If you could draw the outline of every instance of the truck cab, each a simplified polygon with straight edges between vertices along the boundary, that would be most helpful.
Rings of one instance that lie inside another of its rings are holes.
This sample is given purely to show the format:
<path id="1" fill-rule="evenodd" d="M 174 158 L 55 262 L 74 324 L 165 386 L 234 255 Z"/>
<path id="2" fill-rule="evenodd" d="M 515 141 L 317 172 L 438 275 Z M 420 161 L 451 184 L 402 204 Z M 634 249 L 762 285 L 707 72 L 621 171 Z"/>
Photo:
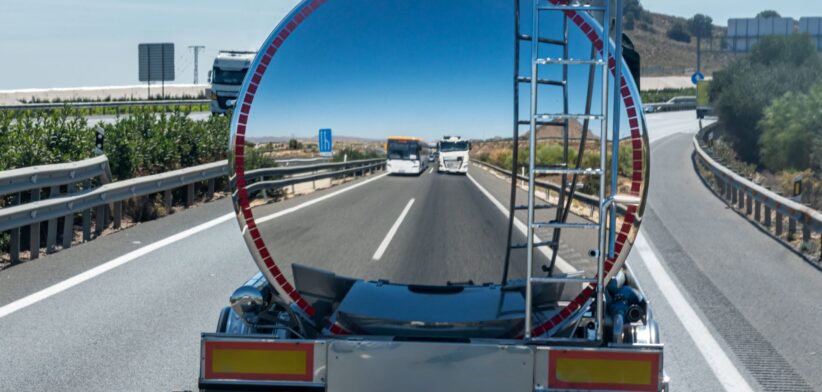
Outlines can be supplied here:
<path id="1" fill-rule="evenodd" d="M 438 144 L 438 151 L 439 155 L 438 162 L 438 173 L 452 173 L 467 174 L 469 162 L 470 143 L 458 136 L 445 136 Z"/>
<path id="2" fill-rule="evenodd" d="M 210 107 L 212 114 L 224 114 L 228 110 L 230 101 L 236 100 L 247 72 L 257 52 L 247 51 L 220 51 L 217 55 L 214 61 L 213 68 L 209 73 L 211 106 Z"/>

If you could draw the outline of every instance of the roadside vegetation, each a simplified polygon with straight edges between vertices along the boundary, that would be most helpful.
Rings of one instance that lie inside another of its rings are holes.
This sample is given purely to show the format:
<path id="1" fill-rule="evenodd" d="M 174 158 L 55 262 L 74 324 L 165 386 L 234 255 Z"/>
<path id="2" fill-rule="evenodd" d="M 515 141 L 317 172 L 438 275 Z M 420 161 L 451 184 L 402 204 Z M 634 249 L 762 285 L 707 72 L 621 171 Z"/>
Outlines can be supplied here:
<path id="1" fill-rule="evenodd" d="M 683 88 L 679 89 L 675 88 L 668 88 L 668 89 L 640 91 L 640 94 L 643 104 L 652 103 L 663 103 L 675 97 L 682 96 L 696 96 L 696 88 Z"/>
<path id="2" fill-rule="evenodd" d="M 735 60 L 725 69 L 715 73 L 709 95 L 721 120 L 720 139 L 713 141 L 712 153 L 733 169 L 778 192 L 789 194 L 794 176 L 801 174 L 808 190 L 802 201 L 822 210 L 822 197 L 817 196 L 822 170 L 822 70 L 822 58 L 807 35 L 795 34 L 788 36 L 764 37 L 750 53 Z"/>

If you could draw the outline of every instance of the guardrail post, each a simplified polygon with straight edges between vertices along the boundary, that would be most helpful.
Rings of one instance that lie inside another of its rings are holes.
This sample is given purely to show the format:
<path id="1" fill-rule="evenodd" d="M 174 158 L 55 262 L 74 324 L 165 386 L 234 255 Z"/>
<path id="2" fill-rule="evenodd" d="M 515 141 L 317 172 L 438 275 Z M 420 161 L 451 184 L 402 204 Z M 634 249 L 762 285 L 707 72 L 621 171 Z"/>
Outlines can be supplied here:
<path id="1" fill-rule="evenodd" d="M 765 204 L 764 209 L 764 224 L 767 228 L 771 226 L 771 222 L 772 216 L 771 208 L 769 205 Z"/>
<path id="2" fill-rule="evenodd" d="M 33 260 L 39 258 L 40 240 L 40 222 L 36 223 L 32 223 L 30 226 L 30 244 L 29 248 L 30 252 L 30 260 Z M 41 189 L 37 188 L 31 191 L 31 198 L 30 202 L 35 202 L 40 200 L 40 195 Z"/>
<path id="3" fill-rule="evenodd" d="M 74 222 L 74 214 L 69 214 L 64 217 L 63 228 L 62 248 L 66 249 L 70 248 L 73 240 L 74 234 L 73 228 Z M 75 184 L 70 182 L 67 186 L 67 194 L 72 194 L 75 190 Z"/>
<path id="4" fill-rule="evenodd" d="M 164 207 L 168 213 L 171 211 L 173 200 L 172 190 L 171 189 L 167 189 L 163 191 L 163 201 Z"/>
<path id="5" fill-rule="evenodd" d="M 802 223 L 802 239 L 803 243 L 807 243 L 810 242 L 811 238 L 811 231 L 808 223 L 807 221 Z"/>
<path id="6" fill-rule="evenodd" d="M 122 219 L 123 203 L 122 201 L 118 201 L 113 204 L 113 228 L 116 229 L 120 229 L 121 227 Z"/>
<path id="7" fill-rule="evenodd" d="M 726 200 L 730 202 L 733 207 L 735 191 L 732 185 L 733 184 L 728 183 L 728 185 L 726 195 Z"/>
<path id="8" fill-rule="evenodd" d="M 745 199 L 746 209 L 746 213 L 749 217 L 752 213 L 752 199 L 751 195 L 746 195 L 746 201 Z"/>
<path id="9" fill-rule="evenodd" d="M 213 198 L 215 191 L 215 184 L 216 180 L 212 178 L 208 180 L 207 191 L 207 199 L 211 200 Z"/>
<path id="10" fill-rule="evenodd" d="M 20 228 L 15 228 L 10 231 L 10 242 L 9 246 L 10 260 L 12 264 L 16 264 L 19 262 L 20 244 L 20 235 L 21 233 Z M 18 193 L 11 196 L 11 201 L 10 205 L 13 206 L 19 204 L 21 195 Z"/>
<path id="11" fill-rule="evenodd" d="M 783 217 L 781 213 L 777 210 L 776 213 L 775 232 L 776 236 L 781 236 L 781 235 L 783 231 Z"/>
<path id="12" fill-rule="evenodd" d="M 194 202 L 195 196 L 195 185 L 196 184 L 192 183 L 186 186 L 186 207 L 187 207 L 191 206 Z"/>
<path id="13" fill-rule="evenodd" d="M 737 206 L 741 212 L 744 206 L 745 195 L 744 191 L 741 186 L 738 190 L 737 201 Z"/>
<path id="14" fill-rule="evenodd" d="M 91 210 L 87 209 L 82 212 L 83 230 L 83 241 L 86 242 L 91 240 Z M 84 180 L 84 189 L 89 189 L 91 184 L 90 180 Z"/>
<path id="15" fill-rule="evenodd" d="M 758 199 L 754 199 L 754 218 L 757 223 L 761 223 L 761 203 Z"/>
<path id="16" fill-rule="evenodd" d="M 57 236 L 57 218 L 47 221 L 47 228 L 46 253 L 52 253 L 55 251 Z M 57 196 L 59 189 L 57 186 L 50 187 L 50 192 L 49 197 L 53 198 Z"/>
<path id="17" fill-rule="evenodd" d="M 789 240 L 793 239 L 796 233 L 797 226 L 796 225 L 796 221 L 792 216 L 788 216 L 788 238 Z"/>
<path id="18" fill-rule="evenodd" d="M 95 228 L 94 232 L 96 237 L 100 236 L 103 230 L 106 225 L 105 216 L 105 205 L 100 205 L 95 208 Z"/>

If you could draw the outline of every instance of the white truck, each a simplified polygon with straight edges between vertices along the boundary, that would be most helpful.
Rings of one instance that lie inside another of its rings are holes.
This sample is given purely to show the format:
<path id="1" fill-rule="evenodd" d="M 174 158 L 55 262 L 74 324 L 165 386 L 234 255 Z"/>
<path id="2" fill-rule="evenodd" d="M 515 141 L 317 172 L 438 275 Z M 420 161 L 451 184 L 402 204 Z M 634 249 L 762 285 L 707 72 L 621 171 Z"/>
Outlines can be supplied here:
<path id="1" fill-rule="evenodd" d="M 459 173 L 466 174 L 468 170 L 469 160 L 470 143 L 457 136 L 444 136 L 442 140 L 438 143 L 438 173 Z"/>
<path id="2" fill-rule="evenodd" d="M 212 114 L 225 114 L 229 108 L 230 101 L 236 100 L 247 72 L 256 55 L 256 52 L 250 51 L 219 51 L 214 61 L 213 68 L 209 73 L 209 81 L 211 85 L 209 93 L 211 100 L 211 110 Z"/>

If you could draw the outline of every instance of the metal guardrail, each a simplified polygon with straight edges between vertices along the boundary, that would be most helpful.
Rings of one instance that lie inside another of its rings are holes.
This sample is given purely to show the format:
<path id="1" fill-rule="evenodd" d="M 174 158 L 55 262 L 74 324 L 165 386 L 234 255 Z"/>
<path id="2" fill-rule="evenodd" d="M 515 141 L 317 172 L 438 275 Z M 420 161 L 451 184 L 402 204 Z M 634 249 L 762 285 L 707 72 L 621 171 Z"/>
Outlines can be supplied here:
<path id="1" fill-rule="evenodd" d="M 282 167 L 259 169 L 248 171 L 245 175 L 246 180 L 249 184 L 246 189 L 250 193 L 270 189 L 280 188 L 300 183 L 353 174 L 362 173 L 366 171 L 372 172 L 384 167 L 386 163 L 385 159 L 380 158 L 342 162 L 326 163 L 320 164 L 289 167 Z M 282 176 L 299 174 L 312 173 L 307 175 L 282 179 Z"/>
<path id="2" fill-rule="evenodd" d="M 590 195 L 577 192 L 575 192 L 573 199 L 587 206 L 597 209 L 600 207 L 600 202 L 598 198 Z M 475 164 L 485 167 L 507 177 L 511 176 L 510 170 L 504 169 L 492 164 L 474 159 L 470 160 Z M 560 185 L 552 182 L 538 180 L 534 183 L 540 187 L 556 192 L 560 191 Z M 617 204 L 617 213 L 623 216 L 628 212 L 624 205 Z M 528 177 L 527 176 L 517 175 L 517 180 L 527 181 Z"/>
<path id="3" fill-rule="evenodd" d="M 712 158 L 705 149 L 700 141 L 704 141 L 706 136 L 719 123 L 714 123 L 701 129 L 693 138 L 694 154 L 697 163 L 711 172 L 717 184 L 716 194 L 722 197 L 729 206 L 735 209 L 746 218 L 755 222 L 766 231 L 787 245 L 793 246 L 782 238 L 785 220 L 787 220 L 787 233 L 789 239 L 793 237 L 797 231 L 797 225 L 801 226 L 802 242 L 810 242 L 812 238 L 812 232 L 822 233 L 822 212 L 789 199 L 753 182 L 727 168 Z M 819 245 L 822 250 L 822 238 Z"/>
<path id="4" fill-rule="evenodd" d="M 32 259 L 38 257 L 41 246 L 41 224 L 46 221 L 46 253 L 56 251 L 58 232 L 62 234 L 62 248 L 70 248 L 74 237 L 74 223 L 77 214 L 82 214 L 82 237 L 85 242 L 92 238 L 92 211 L 94 211 L 94 232 L 97 237 L 112 222 L 114 228 L 120 228 L 123 214 L 123 202 L 136 197 L 162 193 L 164 206 L 169 209 L 173 206 L 173 189 L 185 188 L 185 206 L 193 203 L 197 194 L 197 184 L 207 182 L 206 196 L 210 199 L 215 192 L 216 180 L 228 175 L 228 163 L 223 161 L 110 183 L 111 177 L 107 157 L 101 156 L 77 162 L 21 168 L 0 172 L 0 196 L 11 196 L 12 205 L 0 209 L 0 232 L 10 232 L 10 257 L 13 264 L 19 261 L 23 228 L 27 228 Z M 385 159 L 366 160 L 287 167 L 279 167 L 249 171 L 246 176 L 251 183 L 249 191 L 280 188 L 299 183 L 374 171 L 385 166 Z M 49 199 L 40 200 L 44 189 L 49 189 Z M 28 194 L 29 203 L 19 203 L 22 194 Z M 92 187 L 92 181 L 97 178 L 100 186 Z M 82 183 L 81 189 L 76 188 L 76 183 Z M 306 173 L 310 175 L 293 176 Z"/>
<path id="5" fill-rule="evenodd" d="M 643 108 L 646 113 L 666 112 L 675 111 L 696 110 L 697 108 L 696 103 L 672 103 L 664 102 L 662 103 L 649 103 L 643 104 Z"/>
<path id="6" fill-rule="evenodd" d="M 38 103 L 11 105 L 0 105 L 0 110 L 47 110 L 60 109 L 66 106 L 79 109 L 108 108 L 146 106 L 167 106 L 190 105 L 197 105 L 210 104 L 211 100 L 207 99 L 191 99 L 187 100 L 152 100 L 130 101 L 83 102 Z"/>

